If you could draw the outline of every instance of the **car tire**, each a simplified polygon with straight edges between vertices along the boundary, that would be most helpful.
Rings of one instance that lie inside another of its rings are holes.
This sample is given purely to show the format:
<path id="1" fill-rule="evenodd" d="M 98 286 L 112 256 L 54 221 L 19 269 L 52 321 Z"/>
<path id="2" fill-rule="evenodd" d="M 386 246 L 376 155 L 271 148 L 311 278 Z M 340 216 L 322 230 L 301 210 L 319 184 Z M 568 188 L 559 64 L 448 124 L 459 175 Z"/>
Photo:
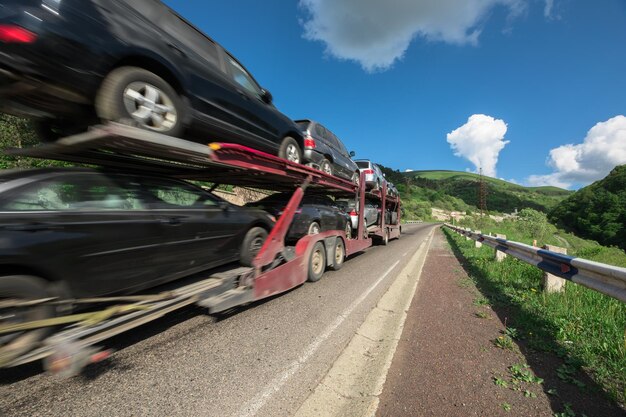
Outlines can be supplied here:
<path id="1" fill-rule="evenodd" d="M 365 218 L 364 217 L 363 232 L 363 237 L 364 239 L 368 239 L 369 238 L 369 234 L 367 229 L 368 227 L 367 219 Z"/>
<path id="2" fill-rule="evenodd" d="M 395 224 L 394 225 L 398 223 L 398 216 L 397 212 L 392 212 L 391 215 L 391 224 Z"/>
<path id="3" fill-rule="evenodd" d="M 332 165 L 328 159 L 324 158 L 320 164 L 320 171 L 321 171 L 329 175 L 334 175 L 332 167 Z"/>
<path id="4" fill-rule="evenodd" d="M 314 245 L 309 258 L 308 267 L 308 271 L 307 280 L 310 282 L 316 282 L 320 280 L 325 270 L 326 264 L 326 255 L 324 245 L 322 241 L 317 241 Z"/>
<path id="5" fill-rule="evenodd" d="M 95 100 L 96 113 L 102 120 L 121 122 L 134 125 L 138 127 L 171 136 L 180 137 L 183 133 L 186 108 L 184 102 L 174 88 L 158 75 L 138 67 L 125 66 L 115 69 L 108 74 L 102 83 Z"/>
<path id="6" fill-rule="evenodd" d="M 244 238 L 241 246 L 240 257 L 240 264 L 247 267 L 253 266 L 253 261 L 264 243 L 269 233 L 264 228 L 256 226 L 249 229 Z"/>
<path id="7" fill-rule="evenodd" d="M 333 261 L 331 267 L 332 270 L 337 271 L 341 269 L 343 265 L 345 260 L 346 252 L 345 245 L 342 239 L 338 237 L 335 242 L 333 250 Z"/>
<path id="8" fill-rule="evenodd" d="M 319 234 L 321 230 L 318 222 L 315 221 L 310 223 L 307 233 L 309 235 L 314 235 Z"/>
<path id="9" fill-rule="evenodd" d="M 345 231 L 346 238 L 347 240 L 351 240 L 352 238 L 352 229 L 351 222 L 350 220 L 346 222 Z"/>
<path id="10" fill-rule="evenodd" d="M 291 162 L 302 163 L 302 153 L 301 149 L 296 140 L 290 137 L 285 137 L 281 143 L 278 156 Z"/>
<path id="11" fill-rule="evenodd" d="M 359 171 L 355 171 L 352 176 L 351 181 L 353 183 L 358 187 L 360 184 L 360 175 Z"/>
<path id="12" fill-rule="evenodd" d="M 9 275 L 0 277 L 0 299 L 21 299 L 32 300 L 50 297 L 48 290 L 48 282 L 39 277 L 27 275 Z M 46 328 L 42 328 L 5 336 L 0 336 L 0 365 L 5 364 L 34 348 L 50 331 Z M 23 321 L 18 322 L 23 322 L 46 319 L 54 316 L 54 308 L 47 306 L 33 306 L 25 310 L 22 315 Z"/>

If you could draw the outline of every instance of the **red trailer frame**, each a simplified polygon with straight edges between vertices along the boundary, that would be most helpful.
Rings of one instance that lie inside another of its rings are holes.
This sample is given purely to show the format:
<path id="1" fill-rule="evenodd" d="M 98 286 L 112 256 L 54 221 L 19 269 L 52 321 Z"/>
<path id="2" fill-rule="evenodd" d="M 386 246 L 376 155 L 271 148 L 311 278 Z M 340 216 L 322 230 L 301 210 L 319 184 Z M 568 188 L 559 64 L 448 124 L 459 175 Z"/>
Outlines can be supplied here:
<path id="1" fill-rule="evenodd" d="M 183 179 L 204 180 L 222 184 L 249 186 L 279 191 L 292 190 L 294 193 L 253 262 L 253 268 L 241 268 L 215 273 L 201 282 L 180 288 L 174 298 L 150 304 L 150 308 L 88 328 L 70 328 L 52 336 L 45 346 L 7 365 L 12 366 L 58 353 L 58 346 L 79 342 L 83 348 L 147 322 L 179 307 L 193 303 L 206 307 L 213 313 L 284 292 L 307 281 L 312 252 L 317 242 L 323 242 L 326 255 L 326 266 L 336 266 L 346 258 L 371 246 L 373 241 L 369 235 L 378 236 L 385 244 L 389 238 L 400 237 L 400 198 L 387 196 L 386 184 L 377 190 L 367 193 L 363 173 L 360 177 L 360 186 L 310 167 L 290 162 L 272 155 L 236 144 L 213 142 L 207 146 L 115 123 L 105 125 L 97 126 L 86 132 L 33 148 L 8 150 L 7 154 L 91 164 L 128 171 L 156 173 Z M 292 247 L 285 246 L 285 236 L 307 189 L 312 191 L 342 197 L 359 198 L 359 208 L 364 207 L 366 194 L 371 198 L 380 199 L 381 213 L 378 224 L 365 237 L 364 210 L 359 210 L 356 236 L 346 236 L 344 231 L 329 231 L 303 237 Z M 385 219 L 387 201 L 393 204 L 398 214 L 397 225 L 387 225 Z M 343 257 L 328 254 L 335 251 L 338 243 L 343 243 Z"/>

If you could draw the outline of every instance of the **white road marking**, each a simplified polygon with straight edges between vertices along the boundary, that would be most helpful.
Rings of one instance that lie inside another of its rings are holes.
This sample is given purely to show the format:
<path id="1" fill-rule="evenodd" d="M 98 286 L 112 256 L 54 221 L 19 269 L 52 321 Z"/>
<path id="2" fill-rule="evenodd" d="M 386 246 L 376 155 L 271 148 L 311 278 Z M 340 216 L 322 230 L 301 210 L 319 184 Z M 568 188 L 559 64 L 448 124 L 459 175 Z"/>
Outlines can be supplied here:
<path id="1" fill-rule="evenodd" d="M 403 257 L 407 255 L 408 253 L 408 251 L 406 252 L 402 255 Z"/>
<path id="2" fill-rule="evenodd" d="M 301 355 L 288 366 L 287 369 L 271 381 L 264 390 L 259 393 L 240 410 L 237 416 L 242 417 L 253 417 L 282 386 L 309 360 L 322 344 L 343 322 L 352 312 L 387 276 L 401 261 L 398 260 L 386 270 L 384 274 L 358 298 L 344 310 L 340 316 L 333 322 L 303 351 Z"/>

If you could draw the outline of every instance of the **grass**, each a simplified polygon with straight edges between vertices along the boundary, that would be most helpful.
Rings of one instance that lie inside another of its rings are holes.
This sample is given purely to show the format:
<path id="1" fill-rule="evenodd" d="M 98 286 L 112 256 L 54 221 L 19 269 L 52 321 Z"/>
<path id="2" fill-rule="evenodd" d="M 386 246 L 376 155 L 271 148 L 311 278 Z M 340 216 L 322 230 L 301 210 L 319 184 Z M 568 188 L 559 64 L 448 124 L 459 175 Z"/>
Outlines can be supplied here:
<path id="1" fill-rule="evenodd" d="M 589 289 L 569 282 L 563 293 L 547 294 L 541 291 L 542 270 L 509 257 L 501 263 L 493 261 L 493 249 L 487 247 L 475 248 L 474 243 L 446 229 L 445 231 L 455 251 L 460 252 L 466 260 L 466 267 L 490 305 L 506 305 L 510 311 L 508 329 L 513 329 L 510 325 L 514 325 L 515 337 L 523 337 L 529 349 L 552 352 L 565 359 L 565 365 L 558 374 L 560 378 L 582 388 L 576 375 L 580 369 L 586 371 L 615 401 L 626 404 L 626 304 Z M 513 331 L 509 330 L 509 334 L 505 333 L 493 342 L 497 347 L 499 342 L 505 349 L 507 339 L 512 342 Z M 482 299 L 477 298 L 474 305 L 486 305 Z"/>

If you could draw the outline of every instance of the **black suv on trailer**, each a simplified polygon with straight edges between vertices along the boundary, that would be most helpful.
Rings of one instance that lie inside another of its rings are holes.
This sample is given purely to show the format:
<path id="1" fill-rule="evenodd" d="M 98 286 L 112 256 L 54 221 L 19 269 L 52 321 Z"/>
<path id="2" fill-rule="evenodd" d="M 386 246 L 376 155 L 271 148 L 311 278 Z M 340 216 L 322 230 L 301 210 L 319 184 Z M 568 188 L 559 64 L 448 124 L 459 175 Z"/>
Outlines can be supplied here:
<path id="1" fill-rule="evenodd" d="M 199 142 L 220 141 L 235 142 L 297 162 L 301 161 L 302 137 L 297 125 L 273 106 L 271 94 L 262 88 L 238 61 L 218 44 L 158 0 L 1 0 L 0 5 L 0 112 L 36 119 L 43 140 L 53 140 L 59 136 L 78 132 L 99 119 L 125 122 L 172 136 L 183 136 Z"/>
<path id="2" fill-rule="evenodd" d="M 350 158 L 356 154 L 353 151 L 349 152 L 341 141 L 329 130 L 319 123 L 311 120 L 295 120 L 302 131 L 304 136 L 304 148 L 303 159 L 317 166 L 321 171 L 350 180 L 355 183 L 358 183 L 359 177 L 359 169 L 355 162 Z"/>

